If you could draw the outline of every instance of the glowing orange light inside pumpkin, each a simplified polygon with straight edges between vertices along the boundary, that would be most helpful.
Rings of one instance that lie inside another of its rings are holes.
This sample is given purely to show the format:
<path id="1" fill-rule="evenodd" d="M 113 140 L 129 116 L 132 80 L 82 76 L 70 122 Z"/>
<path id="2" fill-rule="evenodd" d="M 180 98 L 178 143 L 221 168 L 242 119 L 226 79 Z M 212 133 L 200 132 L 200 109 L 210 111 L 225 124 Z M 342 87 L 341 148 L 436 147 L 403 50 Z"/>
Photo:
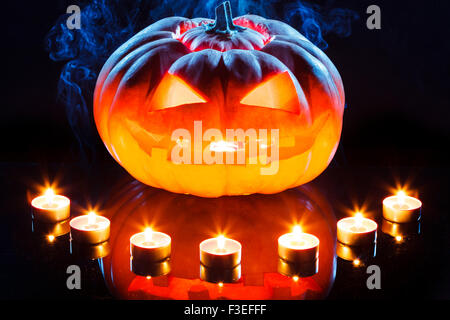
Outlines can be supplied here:
<path id="1" fill-rule="evenodd" d="M 233 142 L 223 141 L 218 141 L 216 142 L 211 142 L 210 146 L 210 150 L 212 151 L 219 152 L 233 152 L 237 151 L 238 147 L 238 145 L 237 144 Z"/>
<path id="2" fill-rule="evenodd" d="M 183 80 L 179 77 L 168 73 L 166 74 L 157 88 L 150 103 L 152 111 L 176 107 L 182 105 L 198 103 L 204 103 L 208 101 L 192 88 Z"/>
<path id="3" fill-rule="evenodd" d="M 300 109 L 298 99 L 298 94 L 289 72 L 286 71 L 276 75 L 258 86 L 245 96 L 240 102 L 241 104 L 255 106 L 277 109 L 299 114 Z"/>

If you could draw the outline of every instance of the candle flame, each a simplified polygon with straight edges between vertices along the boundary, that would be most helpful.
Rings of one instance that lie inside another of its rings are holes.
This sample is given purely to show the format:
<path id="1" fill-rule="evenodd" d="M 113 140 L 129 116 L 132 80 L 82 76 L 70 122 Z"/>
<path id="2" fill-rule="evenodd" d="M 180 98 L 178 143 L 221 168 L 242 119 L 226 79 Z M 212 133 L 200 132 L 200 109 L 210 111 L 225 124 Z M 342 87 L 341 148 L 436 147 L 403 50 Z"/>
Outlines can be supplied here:
<path id="1" fill-rule="evenodd" d="M 298 282 L 299 278 L 298 276 L 293 276 L 292 278 L 294 282 Z"/>
<path id="2" fill-rule="evenodd" d="M 219 235 L 217 238 L 217 247 L 220 249 L 224 249 L 225 245 L 225 237 L 223 235 Z"/>
<path id="3" fill-rule="evenodd" d="M 401 190 L 397 192 L 397 199 L 399 204 L 401 205 L 405 203 L 406 193 L 402 190 Z"/>
<path id="4" fill-rule="evenodd" d="M 355 219 L 355 222 L 356 226 L 361 226 L 362 224 L 362 222 L 363 216 L 361 212 L 356 212 L 355 217 L 354 215 Z"/>
<path id="5" fill-rule="evenodd" d="M 144 231 L 144 236 L 145 242 L 152 242 L 152 238 L 153 230 L 149 227 L 147 227 Z"/>
<path id="6" fill-rule="evenodd" d="M 302 232 L 302 230 L 300 226 L 298 225 L 297 225 L 293 227 L 293 233 L 296 237 L 300 236 L 300 235 Z"/>
<path id="7" fill-rule="evenodd" d="M 53 189 L 51 188 L 47 188 L 44 194 L 44 195 L 48 204 L 51 204 L 53 201 L 55 194 Z"/>
<path id="8" fill-rule="evenodd" d="M 96 220 L 96 213 L 94 211 L 90 211 L 88 214 L 88 225 L 92 225 L 95 224 Z"/>
<path id="9" fill-rule="evenodd" d="M 355 266 L 359 266 L 361 263 L 362 262 L 358 259 L 354 259 L 356 260 L 353 260 L 353 265 Z"/>
<path id="10" fill-rule="evenodd" d="M 299 225 L 295 225 L 293 228 L 293 242 L 301 242 L 301 238 L 302 230 L 300 226 Z"/>

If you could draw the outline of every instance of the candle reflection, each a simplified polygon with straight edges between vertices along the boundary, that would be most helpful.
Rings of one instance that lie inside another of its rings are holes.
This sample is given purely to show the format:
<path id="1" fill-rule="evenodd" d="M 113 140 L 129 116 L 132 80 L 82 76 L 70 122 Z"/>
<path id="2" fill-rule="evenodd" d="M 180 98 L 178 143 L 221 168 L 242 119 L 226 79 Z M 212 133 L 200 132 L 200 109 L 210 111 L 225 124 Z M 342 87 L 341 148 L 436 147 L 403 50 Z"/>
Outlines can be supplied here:
<path id="1" fill-rule="evenodd" d="M 310 187 L 295 188 L 276 195 L 256 195 L 207 199 L 171 193 L 132 183 L 126 187 L 126 192 L 122 189 L 110 193 L 109 202 L 105 203 L 105 215 L 111 218 L 113 230 L 111 239 L 113 250 L 110 255 L 103 259 L 104 277 L 114 296 L 121 298 L 204 299 L 226 298 L 231 299 L 301 299 L 324 297 L 334 280 L 335 256 L 335 235 L 331 232 L 335 226 L 334 215 L 329 204 L 323 196 Z M 286 222 L 301 221 L 304 230 L 320 239 L 320 259 L 316 260 L 319 272 L 295 282 L 292 277 L 278 273 L 277 237 L 286 232 Z M 130 264 L 130 255 L 128 250 L 131 235 L 142 225 L 156 225 L 164 227 L 164 231 L 172 237 L 172 251 L 170 259 L 170 274 L 163 276 L 152 276 L 151 280 L 147 280 L 144 272 L 143 277 L 124 267 Z M 228 240 L 239 241 L 242 247 L 241 264 L 227 269 L 228 273 L 208 273 L 215 268 L 205 267 L 199 260 L 199 245 L 212 230 L 227 230 L 212 237 L 212 254 L 220 255 L 222 250 L 227 249 Z"/>

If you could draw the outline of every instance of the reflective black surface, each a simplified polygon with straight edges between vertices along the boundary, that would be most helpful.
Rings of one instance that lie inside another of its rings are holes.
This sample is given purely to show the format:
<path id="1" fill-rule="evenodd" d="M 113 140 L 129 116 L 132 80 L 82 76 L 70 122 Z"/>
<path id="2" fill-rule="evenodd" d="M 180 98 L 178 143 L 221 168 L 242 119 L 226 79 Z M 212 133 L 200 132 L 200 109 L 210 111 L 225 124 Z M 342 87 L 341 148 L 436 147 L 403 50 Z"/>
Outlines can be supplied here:
<path id="1" fill-rule="evenodd" d="M 375 258 L 372 250 L 360 256 L 360 264 L 356 267 L 352 260 L 348 261 L 341 258 L 336 258 L 336 274 L 327 298 L 332 299 L 357 298 L 450 298 L 450 244 L 448 198 L 448 170 L 438 168 L 356 168 L 350 169 L 331 167 L 307 188 L 314 188 L 329 204 L 337 220 L 347 215 L 354 205 L 365 205 L 367 216 L 374 218 L 379 224 Z M 48 237 L 48 229 L 32 225 L 28 198 L 37 191 L 36 186 L 43 182 L 44 175 L 58 181 L 58 185 L 72 201 L 72 215 L 77 215 L 90 206 L 95 206 L 106 215 L 111 202 L 117 202 L 131 191 L 130 186 L 139 192 L 134 195 L 141 198 L 148 194 L 166 194 L 165 198 L 184 199 L 189 196 L 173 195 L 156 189 L 152 189 L 135 182 L 117 166 L 91 168 L 63 165 L 50 166 L 45 174 L 40 166 L 30 164 L 1 164 L 0 172 L 3 183 L 0 242 L 2 297 L 65 298 L 132 298 L 117 293 L 113 286 L 118 284 L 121 272 L 115 276 L 115 281 L 107 281 L 112 269 L 105 266 L 116 248 L 112 245 L 111 253 L 103 259 L 93 259 L 98 250 L 90 256 L 84 251 L 70 247 L 69 234 L 63 234 L 53 239 Z M 420 223 L 398 229 L 382 223 L 381 200 L 389 194 L 388 187 L 394 186 L 396 181 L 409 181 L 412 189 L 417 190 L 424 205 Z M 197 240 L 194 236 L 191 244 L 185 246 L 195 246 L 187 255 L 191 262 L 186 264 L 185 271 L 178 265 L 171 274 L 187 279 L 195 279 L 198 271 L 195 267 L 197 260 L 195 244 Z M 80 265 L 82 277 L 82 290 L 68 290 L 66 284 L 67 277 L 66 268 L 73 264 Z M 369 290 L 365 283 L 369 276 L 366 272 L 368 265 L 379 265 L 381 272 L 381 290 Z M 121 265 L 121 269 L 131 272 L 129 260 Z M 133 285 L 141 286 L 145 277 L 137 277 Z M 274 226 L 279 219 L 274 208 L 272 219 Z M 127 250 L 124 244 L 129 235 L 124 233 L 121 250 Z M 183 255 L 179 249 L 176 257 L 179 265 Z M 149 208 L 162 206 L 156 202 L 145 205 Z M 168 281 L 162 287 L 170 284 L 170 278 L 150 281 Z M 113 226 L 111 241 L 113 245 L 116 231 Z M 129 198 L 123 202 L 123 206 L 133 204 Z M 210 235 L 206 232 L 195 237 L 206 238 Z M 211 204 L 225 200 L 210 200 L 204 200 Z M 243 275 L 245 280 L 246 268 L 243 259 Z M 252 196 L 255 200 L 266 196 Z M 126 209 L 135 215 L 135 209 Z M 403 238 L 395 239 L 398 232 Z M 241 227 L 241 232 L 250 227 Z M 105 248 L 101 248 L 101 252 L 107 253 Z M 121 255 L 126 258 L 127 251 Z M 277 199 L 277 195 L 268 197 Z M 287 298 L 282 295 L 277 298 Z"/>

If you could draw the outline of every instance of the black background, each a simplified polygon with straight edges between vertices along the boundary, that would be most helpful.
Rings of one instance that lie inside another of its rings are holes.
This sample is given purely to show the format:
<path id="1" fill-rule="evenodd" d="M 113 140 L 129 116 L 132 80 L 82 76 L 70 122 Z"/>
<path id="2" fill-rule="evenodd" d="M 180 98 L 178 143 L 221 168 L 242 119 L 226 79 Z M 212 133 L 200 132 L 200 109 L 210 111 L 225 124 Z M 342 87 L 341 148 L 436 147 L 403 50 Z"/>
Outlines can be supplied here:
<path id="1" fill-rule="evenodd" d="M 334 1 L 334 6 L 352 9 L 359 15 L 359 19 L 353 22 L 351 35 L 345 39 L 332 35 L 325 37 L 329 45 L 326 53 L 336 65 L 342 77 L 345 88 L 347 106 L 340 149 L 336 161 L 341 164 L 356 165 L 391 165 L 448 166 L 446 152 L 450 137 L 449 121 L 450 53 L 448 15 L 450 8 L 448 1 L 390 1 L 384 0 L 372 1 Z M 2 142 L 0 161 L 67 161 L 80 159 L 78 145 L 67 120 L 64 106 L 57 101 L 57 83 L 63 63 L 50 60 L 45 49 L 45 36 L 58 18 L 73 1 L 8 1 L 2 5 L 3 16 L 2 21 L 7 23 L 2 41 L 3 51 L 8 57 L 3 60 L 3 83 L 4 95 L 2 113 L 0 120 Z M 366 9 L 371 3 L 381 6 L 382 30 L 369 30 L 366 26 Z M 111 161 L 97 137 L 98 151 L 106 161 Z M 315 1 L 322 4 L 328 1 Z"/>

